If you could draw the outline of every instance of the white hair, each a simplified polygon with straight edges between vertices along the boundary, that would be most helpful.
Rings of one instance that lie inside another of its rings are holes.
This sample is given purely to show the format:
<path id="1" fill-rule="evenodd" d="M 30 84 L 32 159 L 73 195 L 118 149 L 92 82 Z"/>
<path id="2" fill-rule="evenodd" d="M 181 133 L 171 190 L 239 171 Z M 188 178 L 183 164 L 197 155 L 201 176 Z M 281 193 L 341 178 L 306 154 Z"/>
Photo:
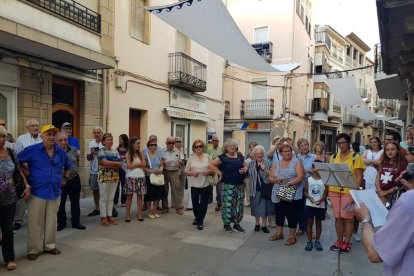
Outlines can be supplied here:
<path id="1" fill-rule="evenodd" d="M 33 122 L 37 123 L 39 126 L 39 122 L 35 119 L 32 118 L 27 121 L 26 122 L 26 127 L 27 127 Z"/>
<path id="2" fill-rule="evenodd" d="M 96 126 L 92 129 L 95 130 L 100 130 L 101 133 L 103 133 L 103 128 L 100 126 Z"/>
<path id="3" fill-rule="evenodd" d="M 253 154 L 255 155 L 257 151 L 263 151 L 261 152 L 265 153 L 265 150 L 263 146 L 261 145 L 257 145 L 257 147 L 256 145 L 252 151 L 252 155 Z"/>

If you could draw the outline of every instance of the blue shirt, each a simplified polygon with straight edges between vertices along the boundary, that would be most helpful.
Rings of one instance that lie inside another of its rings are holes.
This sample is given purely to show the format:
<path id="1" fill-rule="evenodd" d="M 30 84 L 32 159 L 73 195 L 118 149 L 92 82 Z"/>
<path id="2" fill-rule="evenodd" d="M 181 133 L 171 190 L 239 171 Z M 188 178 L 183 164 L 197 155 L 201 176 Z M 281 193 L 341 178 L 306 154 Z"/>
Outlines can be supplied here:
<path id="1" fill-rule="evenodd" d="M 76 137 L 70 136 L 68 138 L 68 145 L 74 147 L 78 150 L 80 151 L 80 145 L 79 141 Z"/>
<path id="2" fill-rule="evenodd" d="M 307 178 L 311 176 L 311 173 L 306 172 L 308 170 L 312 168 L 313 163 L 315 160 L 315 154 L 308 152 L 309 153 L 304 156 L 301 154 L 300 153 L 296 155 L 296 158 L 301 161 L 302 164 L 304 168 L 305 172 L 305 176 L 298 188 L 298 190 L 296 194 L 295 195 L 295 200 L 297 199 L 301 199 L 303 196 L 303 192 L 306 182 Z"/>
<path id="3" fill-rule="evenodd" d="M 238 153 L 238 155 L 236 158 L 232 158 L 228 157 L 225 153 L 222 154 L 217 157 L 220 159 L 221 163 L 219 167 L 223 175 L 222 182 L 228 184 L 239 185 L 243 185 L 245 176 L 244 175 L 239 173 L 239 171 L 244 165 L 244 159 L 243 155 Z"/>
<path id="4" fill-rule="evenodd" d="M 39 143 L 26 148 L 18 154 L 18 159 L 20 163 L 27 163 L 30 174 L 28 180 L 31 186 L 31 191 L 34 196 L 47 200 L 56 200 L 61 194 L 61 183 L 64 170 L 71 170 L 71 163 L 65 152 L 56 145 L 58 144 L 54 144 L 54 152 L 52 158 L 49 157 L 43 143 Z"/>

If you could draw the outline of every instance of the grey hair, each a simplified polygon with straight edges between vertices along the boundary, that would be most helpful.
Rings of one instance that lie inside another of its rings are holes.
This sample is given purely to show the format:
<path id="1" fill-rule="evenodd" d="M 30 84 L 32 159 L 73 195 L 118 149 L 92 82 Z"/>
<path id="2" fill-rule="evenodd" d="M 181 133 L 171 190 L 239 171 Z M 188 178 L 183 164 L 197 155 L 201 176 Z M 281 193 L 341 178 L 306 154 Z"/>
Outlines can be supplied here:
<path id="1" fill-rule="evenodd" d="M 2 126 L 0 126 L 0 135 L 2 135 L 7 136 L 7 130 Z"/>
<path id="2" fill-rule="evenodd" d="M 256 145 L 252 151 L 252 155 L 253 154 L 255 155 L 258 150 L 259 152 L 259 150 L 263 152 L 264 153 L 265 153 L 265 149 L 264 148 L 262 145 L 257 145 L 257 147 Z"/>
<path id="3" fill-rule="evenodd" d="M 103 133 L 103 128 L 100 126 L 96 126 L 92 129 L 95 130 L 100 130 L 101 133 Z"/>
<path id="4" fill-rule="evenodd" d="M 300 149 L 300 145 L 305 142 L 306 143 L 309 145 L 309 141 L 305 138 L 300 138 L 297 142 L 298 149 L 299 147 Z"/>
<path id="5" fill-rule="evenodd" d="M 33 118 L 32 118 L 27 121 L 26 122 L 26 127 L 28 127 L 31 123 L 32 122 L 36 122 L 39 126 L 39 124 L 38 120 L 37 120 Z"/>
<path id="6" fill-rule="evenodd" d="M 236 140 L 232 138 L 228 138 L 224 143 L 223 146 L 223 150 L 227 150 L 228 146 L 231 146 L 229 145 L 234 144 L 237 148 L 238 146 L 238 144 Z"/>

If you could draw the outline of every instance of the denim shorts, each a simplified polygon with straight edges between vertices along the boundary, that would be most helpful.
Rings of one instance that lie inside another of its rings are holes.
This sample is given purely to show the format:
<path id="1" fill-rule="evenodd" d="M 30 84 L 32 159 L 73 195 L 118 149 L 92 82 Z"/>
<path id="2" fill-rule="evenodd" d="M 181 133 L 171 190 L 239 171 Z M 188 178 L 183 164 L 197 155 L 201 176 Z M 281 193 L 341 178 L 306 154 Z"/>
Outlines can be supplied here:
<path id="1" fill-rule="evenodd" d="M 97 176 L 99 175 L 95 174 L 90 174 L 89 183 L 90 190 L 94 191 L 99 190 L 99 186 L 97 180 Z"/>

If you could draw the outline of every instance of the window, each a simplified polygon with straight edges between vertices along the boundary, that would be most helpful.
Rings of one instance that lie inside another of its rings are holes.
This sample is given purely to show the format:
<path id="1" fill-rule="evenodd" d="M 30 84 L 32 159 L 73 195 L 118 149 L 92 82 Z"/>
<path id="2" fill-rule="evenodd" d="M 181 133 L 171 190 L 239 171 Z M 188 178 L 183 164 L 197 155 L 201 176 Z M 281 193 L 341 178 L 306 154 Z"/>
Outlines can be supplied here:
<path id="1" fill-rule="evenodd" d="M 134 38 L 147 44 L 149 44 L 149 13 L 143 7 L 149 5 L 148 0 L 131 0 L 130 4 L 130 8 L 131 13 L 130 18 L 130 35 Z"/>
<path id="2" fill-rule="evenodd" d="M 347 47 L 346 54 L 346 55 L 350 57 L 351 55 L 351 47 Z"/>
<path id="3" fill-rule="evenodd" d="M 190 55 L 190 41 L 187 36 L 177 31 L 176 38 L 176 51 L 179 52 L 186 53 L 184 54 Z"/>
<path id="4" fill-rule="evenodd" d="M 267 78 L 255 78 L 257 79 L 252 79 L 251 90 L 251 99 L 266 99 L 267 97 Z"/>
<path id="5" fill-rule="evenodd" d="M 254 29 L 254 43 L 266 42 L 270 40 L 269 39 L 268 26 L 263 26 L 265 27 L 259 27 Z"/>

